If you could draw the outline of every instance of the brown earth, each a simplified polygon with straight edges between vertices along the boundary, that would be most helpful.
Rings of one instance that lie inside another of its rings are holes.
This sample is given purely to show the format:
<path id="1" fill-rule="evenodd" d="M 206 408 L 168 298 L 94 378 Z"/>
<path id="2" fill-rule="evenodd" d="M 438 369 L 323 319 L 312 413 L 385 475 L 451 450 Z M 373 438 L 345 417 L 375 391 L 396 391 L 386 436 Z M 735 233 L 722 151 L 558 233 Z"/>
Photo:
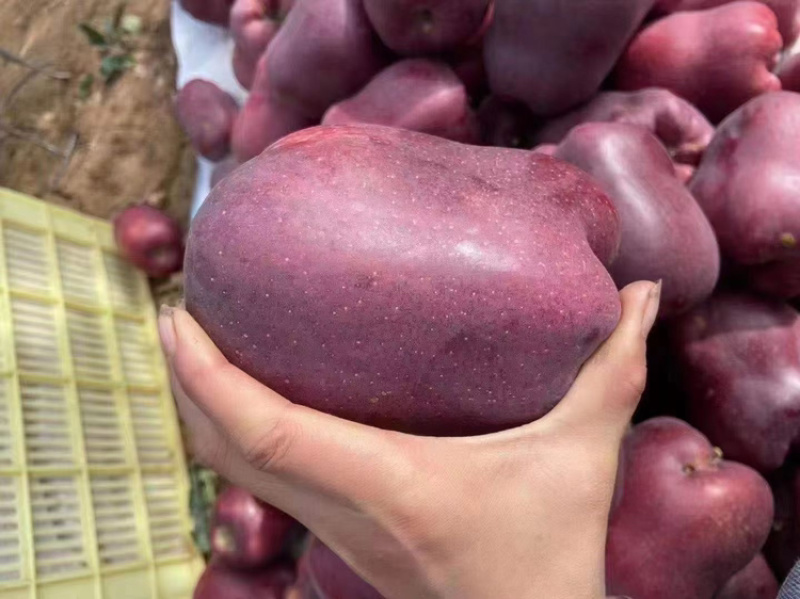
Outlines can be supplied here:
<path id="1" fill-rule="evenodd" d="M 128 0 L 124 13 L 141 19 L 141 30 L 128 38 L 136 64 L 109 87 L 104 84 L 99 74 L 101 57 L 77 26 L 86 21 L 101 30 L 119 6 L 115 0 L 1 0 L 0 5 L 0 184 L 105 219 L 128 204 L 146 201 L 158 204 L 186 224 L 195 165 L 192 153 L 172 114 L 176 63 L 169 35 L 169 0 Z M 43 72 L 30 78 L 32 70 L 14 62 L 17 57 L 35 66 L 47 65 Z M 81 83 L 88 74 L 94 75 L 94 83 L 88 95 L 81 92 Z"/>

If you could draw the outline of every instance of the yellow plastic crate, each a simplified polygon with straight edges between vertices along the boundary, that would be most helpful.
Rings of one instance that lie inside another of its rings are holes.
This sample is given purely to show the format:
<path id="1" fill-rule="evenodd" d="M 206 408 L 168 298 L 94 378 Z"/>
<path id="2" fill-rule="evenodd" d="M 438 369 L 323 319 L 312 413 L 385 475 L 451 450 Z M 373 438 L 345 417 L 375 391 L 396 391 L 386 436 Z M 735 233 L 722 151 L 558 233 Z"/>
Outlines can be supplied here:
<path id="1" fill-rule="evenodd" d="M 117 255 L 110 224 L 0 188 L 0 599 L 188 599 L 203 565 L 191 541 L 187 475 L 174 406 L 158 341 L 155 314 L 146 279 Z"/>

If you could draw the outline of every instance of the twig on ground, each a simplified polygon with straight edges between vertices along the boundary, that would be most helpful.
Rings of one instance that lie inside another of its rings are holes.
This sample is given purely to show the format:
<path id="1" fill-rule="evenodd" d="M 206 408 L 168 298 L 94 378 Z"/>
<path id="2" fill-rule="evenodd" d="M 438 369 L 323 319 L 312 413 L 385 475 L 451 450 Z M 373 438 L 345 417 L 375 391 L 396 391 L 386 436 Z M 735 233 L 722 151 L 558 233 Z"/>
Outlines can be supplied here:
<path id="1" fill-rule="evenodd" d="M 58 188 L 65 174 L 77 147 L 79 137 L 77 133 L 73 131 L 63 151 L 63 159 L 51 178 L 47 192 L 48 194 L 54 189 Z"/>
<path id="2" fill-rule="evenodd" d="M 52 71 L 49 65 L 45 64 L 35 64 L 5 49 L 0 48 L 0 58 L 4 61 L 22 66 L 36 73 L 53 79 L 62 80 L 67 80 L 71 78 L 71 74 L 65 71 Z"/>

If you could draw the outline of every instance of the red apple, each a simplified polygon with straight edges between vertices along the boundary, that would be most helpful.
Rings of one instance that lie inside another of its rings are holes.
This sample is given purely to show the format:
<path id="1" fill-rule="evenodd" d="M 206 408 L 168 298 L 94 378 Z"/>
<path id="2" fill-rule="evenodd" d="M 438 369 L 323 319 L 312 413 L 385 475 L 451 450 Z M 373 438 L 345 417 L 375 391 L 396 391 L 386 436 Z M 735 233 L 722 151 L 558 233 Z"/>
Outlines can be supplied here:
<path id="1" fill-rule="evenodd" d="M 758 554 L 745 568 L 732 577 L 714 597 L 714 599 L 776 599 L 779 591 L 778 583 L 773 573 L 762 554 Z"/>
<path id="2" fill-rule="evenodd" d="M 630 431 L 624 442 L 621 467 L 621 497 L 610 518 L 607 546 L 607 592 L 642 599 L 709 599 L 735 574 L 747 565 L 760 550 L 769 532 L 773 515 L 773 501 L 769 486 L 757 472 L 746 466 L 723 459 L 721 453 L 699 432 L 683 421 L 667 417 L 660 417 L 643 422 Z"/>
<path id="3" fill-rule="evenodd" d="M 615 122 L 642 126 L 655 135 L 667 149 L 679 170 L 682 180 L 687 180 L 693 173 L 714 133 L 714 128 L 696 107 L 666 89 L 650 88 L 631 92 L 607 91 L 599 94 L 585 105 L 565 115 L 548 121 L 534 134 L 534 143 L 560 143 L 570 130 L 580 124 L 592 122 Z"/>
<path id="4" fill-rule="evenodd" d="M 637 34 L 618 63 L 615 72 L 615 83 L 621 90 L 635 90 L 651 87 L 664 87 L 697 106 L 712 122 L 718 122 L 738 107 L 759 94 L 780 89 L 780 80 L 771 72 L 783 44 L 777 25 L 775 14 L 763 4 L 751 1 L 738 1 L 708 10 L 675 13 L 652 23 Z"/>
<path id="5" fill-rule="evenodd" d="M 210 536 L 213 553 L 222 563 L 235 568 L 256 568 L 264 565 L 273 560 L 281 554 L 296 523 L 294 519 L 277 509 L 262 502 L 241 487 L 229 486 L 219 496 L 215 506 Z"/>
<path id="6" fill-rule="evenodd" d="M 491 90 L 498 96 L 524 102 L 536 116 L 557 116 L 591 99 L 599 90 L 632 37 L 654 4 L 654 0 L 503 0 L 496 2 L 494 16 L 484 43 L 484 60 Z"/>
<path id="7" fill-rule="evenodd" d="M 137 205 L 126 208 L 115 217 L 113 222 L 115 241 L 122 255 L 129 261 L 148 275 L 155 278 L 163 277 L 181 270 L 184 250 L 182 233 L 179 225 L 170 217 L 156 208 L 146 205 Z"/>
<path id="8" fill-rule="evenodd" d="M 277 99 L 270 82 L 267 57 L 265 53 L 258 62 L 251 91 L 234 124 L 231 139 L 231 143 L 233 154 L 238 162 L 243 163 L 258 155 L 277 140 L 295 131 L 314 125 L 315 121 L 304 116 L 294 109 L 292 105 Z"/>
<path id="9" fill-rule="evenodd" d="M 187 83 L 178 91 L 175 101 L 176 116 L 196 152 L 209 160 L 218 161 L 226 157 L 230 151 L 231 134 L 239 108 L 234 98 L 210 81 L 199 79 L 193 79 Z"/>
<path id="10" fill-rule="evenodd" d="M 731 458 L 764 472 L 773 471 L 782 465 L 800 438 L 800 316 L 789 304 L 744 293 L 720 293 L 675 322 L 671 330 L 674 357 L 678 365 L 685 394 L 689 421 L 705 434 Z"/>
<path id="11" fill-rule="evenodd" d="M 773 10 L 778 20 L 780 32 L 787 46 L 794 42 L 800 32 L 800 2 L 796 0 L 758 0 Z M 658 0 L 654 8 L 654 14 L 660 15 L 677 12 L 702 10 L 730 3 L 733 0 Z"/>
<path id="12" fill-rule="evenodd" d="M 342 125 L 375 124 L 421 132 L 465 143 L 477 143 L 479 135 L 477 117 L 470 106 L 467 92 L 462 82 L 445 62 L 424 59 L 406 59 L 395 63 L 378 74 L 357 94 L 330 107 L 322 118 L 322 125 Z"/>
<path id="13" fill-rule="evenodd" d="M 234 0 L 180 0 L 181 7 L 196 19 L 216 25 L 224 27 L 228 25 L 230 10 Z"/>
<path id="14" fill-rule="evenodd" d="M 244 571 L 231 569 L 217 560 L 212 560 L 198 582 L 193 595 L 193 599 L 284 599 L 284 595 L 296 578 L 292 567 L 286 564 L 277 564 L 258 571 Z"/>
<path id="15" fill-rule="evenodd" d="M 675 175 L 675 168 L 665 148 L 653 134 L 644 127 L 626 124 L 594 122 L 577 126 L 566 136 L 553 155 L 578 167 L 592 175 L 611 199 L 619 215 L 622 232 L 619 254 L 608 270 L 619 288 L 638 280 L 664 280 L 659 315 L 669 317 L 685 311 L 708 297 L 713 290 L 718 279 L 720 262 L 718 246 L 711 226 L 692 195 Z"/>
<path id="16" fill-rule="evenodd" d="M 491 4 L 491 0 L 363 0 L 364 6 L 373 27 L 386 46 L 398 54 L 405 56 L 433 55 L 448 51 L 463 45 L 478 35 L 485 23 Z"/>
<path id="17" fill-rule="evenodd" d="M 753 99 L 727 118 L 719 127 L 690 185 L 690 189 L 704 210 L 716 232 L 722 254 L 734 264 L 749 272 L 752 284 L 760 291 L 788 298 L 800 295 L 800 203 L 797 190 L 800 175 L 800 95 L 792 92 L 775 92 Z"/>
<path id="18" fill-rule="evenodd" d="M 250 89 L 252 85 L 258 60 L 263 55 L 291 6 L 287 0 L 235 0 L 230 13 L 230 25 L 231 33 L 234 39 L 234 71 L 237 79 L 244 88 Z"/>
<path id="19" fill-rule="evenodd" d="M 349 566 L 330 549 L 316 538 L 312 539 L 299 563 L 297 588 L 299 593 L 299 599 L 383 599 L 381 594 L 357 575 Z"/>

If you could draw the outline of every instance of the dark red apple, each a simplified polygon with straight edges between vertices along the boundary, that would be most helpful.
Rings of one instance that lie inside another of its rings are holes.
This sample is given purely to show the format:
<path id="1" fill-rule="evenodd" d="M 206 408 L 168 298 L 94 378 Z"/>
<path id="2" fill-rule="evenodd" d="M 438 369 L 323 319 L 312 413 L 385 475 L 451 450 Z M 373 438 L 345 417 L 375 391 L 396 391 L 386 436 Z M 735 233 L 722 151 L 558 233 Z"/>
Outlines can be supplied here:
<path id="1" fill-rule="evenodd" d="M 751 282 L 759 291 L 789 298 L 800 295 L 800 202 L 798 194 L 800 169 L 800 94 L 789 92 L 775 92 L 753 99 L 730 116 L 720 125 L 690 185 L 690 189 L 704 210 L 715 230 L 723 256 L 750 274 Z"/>
<path id="2" fill-rule="evenodd" d="M 775 15 L 766 5 L 752 1 L 738 1 L 708 10 L 675 13 L 652 23 L 637 34 L 617 64 L 614 80 L 620 90 L 636 90 L 651 87 L 664 87 L 697 106 L 712 122 L 718 122 L 738 107 L 759 94 L 780 89 L 780 80 L 771 72 L 783 44 Z"/>
<path id="3" fill-rule="evenodd" d="M 649 88 L 631 92 L 607 91 L 599 94 L 587 104 L 563 116 L 550 120 L 537 130 L 534 136 L 534 144 L 559 143 L 576 125 L 592 122 L 614 122 L 643 126 L 655 135 L 667 149 L 680 171 L 680 178 L 687 180 L 693 173 L 714 133 L 714 127 L 697 108 L 668 90 L 659 88 Z"/>
<path id="4" fill-rule="evenodd" d="M 113 223 L 115 240 L 120 252 L 126 259 L 151 277 L 158 278 L 180 271 L 182 267 L 184 250 L 183 237 L 180 226 L 169 216 L 156 208 L 146 205 L 137 205 L 126 208 L 115 217 Z"/>
<path id="5" fill-rule="evenodd" d="M 198 582 L 193 595 L 193 599 L 284 599 L 284 595 L 295 579 L 294 569 L 288 564 L 277 564 L 265 569 L 254 571 L 244 571 L 231 569 L 217 560 L 212 560 Z"/>
<path id="6" fill-rule="evenodd" d="M 262 502 L 241 487 L 229 486 L 219 496 L 215 506 L 210 536 L 213 554 L 222 562 L 231 567 L 238 568 L 256 568 L 265 565 L 279 556 L 283 550 L 296 523 L 294 519 L 277 509 Z"/>
<path id="7" fill-rule="evenodd" d="M 255 74 L 257 62 L 266 50 L 270 42 L 277 32 L 290 7 L 290 3 L 285 0 L 235 0 L 231 9 L 230 18 L 230 26 L 231 34 L 234 40 L 234 72 L 241 85 L 247 89 L 251 88 Z"/>
<path id="8" fill-rule="evenodd" d="M 610 518 L 607 546 L 607 592 L 642 599 L 709 599 L 735 574 L 747 565 L 760 550 L 770 530 L 773 514 L 773 498 L 768 484 L 757 472 L 746 466 L 723 459 L 721 453 L 699 432 L 683 421 L 667 417 L 659 417 L 644 422 L 631 429 L 624 442 L 621 467 L 621 497 Z"/>
<path id="9" fill-rule="evenodd" d="M 591 99 L 597 92 L 652 7 L 654 0 L 504 0 L 496 2 L 494 18 L 484 41 L 484 58 L 491 91 L 501 97 L 524 102 L 536 116 L 552 116 L 559 115 Z"/>
<path id="10" fill-rule="evenodd" d="M 372 25 L 384 44 L 393 51 L 404 56 L 416 56 L 435 54 L 449 51 L 464 45 L 471 39 L 478 35 L 484 23 L 491 4 L 491 0 L 364 0 L 363 3 Z"/>
<path id="11" fill-rule="evenodd" d="M 277 98 L 270 82 L 267 56 L 265 53 L 258 62 L 251 91 L 234 124 L 231 139 L 231 145 L 234 156 L 238 162 L 243 163 L 259 154 L 277 140 L 292 132 L 314 125 L 317 122 L 302 115 L 289 103 L 284 102 Z"/>
<path id="12" fill-rule="evenodd" d="M 796 0 L 758 0 L 773 10 L 778 20 L 780 32 L 787 46 L 795 40 L 800 32 L 800 2 Z M 654 10 L 654 14 L 661 16 L 669 13 L 700 10 L 711 8 L 729 3 L 733 0 L 657 0 Z"/>
<path id="13" fill-rule="evenodd" d="M 268 72 L 273 98 L 305 118 L 318 121 L 331 105 L 355 94 L 384 67 L 387 61 L 386 51 L 378 41 L 365 12 L 363 0 L 297 0 L 269 45 L 266 55 Z"/>
<path id="14" fill-rule="evenodd" d="M 674 355 L 681 373 L 689 421 L 705 434 L 731 458 L 764 472 L 774 471 L 784 463 L 794 444 L 800 442 L 800 314 L 784 302 L 743 293 L 720 293 L 676 321 L 671 329 Z"/>
<path id="15" fill-rule="evenodd" d="M 196 152 L 209 160 L 220 161 L 229 154 L 232 129 L 239 109 L 235 99 L 212 82 L 201 79 L 194 79 L 185 84 L 178 92 L 175 99 L 176 116 Z"/>
<path id="16" fill-rule="evenodd" d="M 714 597 L 714 599 L 776 599 L 779 591 L 778 582 L 763 555 L 759 553 L 745 568 L 732 577 Z"/>
<path id="17" fill-rule="evenodd" d="M 191 15 L 196 19 L 216 25 L 224 27 L 228 25 L 230 11 L 234 0 L 180 0 L 181 6 Z"/>
<path id="18" fill-rule="evenodd" d="M 310 543 L 299 563 L 297 588 L 299 592 L 299 599 L 383 599 L 381 594 L 361 578 L 340 558 L 330 549 L 317 539 L 313 538 Z"/>
<path id="19" fill-rule="evenodd" d="M 479 135 L 477 118 L 469 103 L 469 98 L 463 83 L 446 63 L 427 59 L 409 59 L 399 61 L 388 67 L 371 80 L 359 93 L 330 107 L 322 118 L 322 125 L 377 124 L 426 133 L 465 143 L 477 143 Z"/>
<path id="20" fill-rule="evenodd" d="M 619 254 L 608 270 L 619 288 L 638 280 L 663 280 L 660 316 L 667 317 L 681 313 L 708 297 L 716 285 L 720 265 L 719 252 L 712 228 L 691 194 L 676 176 L 674 166 L 665 148 L 653 134 L 643 127 L 628 124 L 595 122 L 577 126 L 566 136 L 553 155 L 579 167 L 593 176 L 612 200 L 619 214 L 622 232 Z"/>

